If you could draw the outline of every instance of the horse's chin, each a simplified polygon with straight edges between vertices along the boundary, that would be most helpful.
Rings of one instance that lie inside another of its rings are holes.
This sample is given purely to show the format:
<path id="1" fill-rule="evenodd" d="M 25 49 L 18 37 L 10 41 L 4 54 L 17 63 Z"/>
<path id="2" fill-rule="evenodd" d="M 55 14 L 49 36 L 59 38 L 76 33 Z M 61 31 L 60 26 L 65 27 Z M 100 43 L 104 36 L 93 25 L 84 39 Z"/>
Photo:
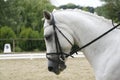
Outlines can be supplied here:
<path id="1" fill-rule="evenodd" d="M 53 72 L 57 75 L 58 75 L 66 69 L 66 66 L 65 68 L 61 68 L 57 70 L 53 71 L 51 72 Z"/>
<path id="2" fill-rule="evenodd" d="M 58 64 L 60 65 L 56 64 L 58 65 L 54 64 L 51 64 L 53 65 L 49 64 L 48 69 L 49 71 L 55 73 L 57 75 L 58 75 L 63 71 L 67 68 L 66 67 L 65 63 L 63 64 Z"/>
<path id="3" fill-rule="evenodd" d="M 63 71 L 54 71 L 55 74 L 58 75 Z"/>

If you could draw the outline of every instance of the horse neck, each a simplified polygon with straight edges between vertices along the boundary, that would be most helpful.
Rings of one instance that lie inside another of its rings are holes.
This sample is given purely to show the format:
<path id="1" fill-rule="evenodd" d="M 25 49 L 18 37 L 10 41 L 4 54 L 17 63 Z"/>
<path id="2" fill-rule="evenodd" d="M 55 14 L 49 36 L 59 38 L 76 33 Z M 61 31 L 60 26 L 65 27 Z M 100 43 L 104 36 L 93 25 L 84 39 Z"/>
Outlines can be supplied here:
<path id="1" fill-rule="evenodd" d="M 73 11 L 69 10 L 71 11 L 64 10 L 66 11 L 62 10 L 64 11 L 60 11 L 55 18 L 57 17 L 57 20 L 59 20 L 59 22 L 64 24 L 68 26 L 67 28 L 69 31 L 69 27 L 72 31 L 73 29 L 73 34 L 76 41 L 79 46 L 82 45 L 83 45 L 90 41 L 94 39 L 111 28 L 112 26 L 111 22 L 101 18 L 92 14 L 82 11 Z"/>
<path id="2" fill-rule="evenodd" d="M 69 30 L 72 35 L 74 39 L 76 44 L 80 47 L 91 41 L 102 34 L 108 30 L 112 27 L 112 24 L 108 21 L 98 17 L 91 14 L 83 13 L 85 12 L 80 13 L 80 12 L 63 11 L 63 13 L 61 10 L 61 12 L 55 15 L 56 20 L 58 20 L 58 22 L 59 22 L 65 25 L 66 26 L 62 26 L 66 28 L 65 30 Z M 99 55 L 102 50 L 103 52 L 104 48 L 99 49 L 101 50 L 98 49 L 100 48 L 95 46 L 99 45 L 97 43 L 93 43 L 93 44 L 85 48 L 83 51 L 85 55 L 89 60 L 90 62 L 94 61 L 93 58 L 94 57 L 98 58 L 97 57 L 97 55 Z M 99 53 L 96 53 L 94 52 L 95 48 L 96 50 L 100 50 L 99 51 Z M 105 43 L 105 41 L 101 42 L 103 43 L 99 42 L 99 44 L 102 44 L 101 45 Z"/>
<path id="3" fill-rule="evenodd" d="M 75 23 L 73 24 L 69 24 L 73 26 L 69 27 L 72 28 L 74 37 L 76 41 L 74 42 L 78 42 L 76 43 L 80 45 L 78 46 L 82 46 L 96 38 L 107 31 L 112 27 L 112 24 L 106 24 L 106 23 L 102 21 L 102 23 L 100 20 L 92 18 L 94 19 L 92 21 L 91 17 L 86 16 L 89 18 L 83 18 L 85 17 L 81 16 L 80 17 L 78 20 L 74 19 L 76 20 L 69 23 Z"/>
<path id="4" fill-rule="evenodd" d="M 82 16 L 79 16 L 77 19 L 77 17 L 70 22 L 71 23 L 75 23 L 73 24 L 68 24 L 72 26 L 70 27 L 73 31 L 73 36 L 77 45 L 81 47 L 82 46 L 93 40 L 105 32 L 109 30 L 112 26 L 112 24 L 105 23 L 105 22 L 96 18 L 92 18 L 87 16 L 83 16 L 87 18 L 83 18 Z M 92 44 L 84 49 L 83 50 L 83 51 L 85 55 L 88 59 L 88 62 L 89 60 L 92 65 L 94 63 L 94 59 L 98 58 L 100 53 L 101 56 L 103 54 L 101 54 L 105 49 L 105 45 L 104 48 L 101 48 L 97 45 L 101 44 L 99 45 L 103 45 L 107 42 L 106 41 L 105 42 L 103 38 L 101 42 L 101 40 L 99 40 L 96 42 Z M 95 50 L 98 52 L 97 54 L 95 51 Z M 97 51 L 98 50 L 100 51 Z"/>

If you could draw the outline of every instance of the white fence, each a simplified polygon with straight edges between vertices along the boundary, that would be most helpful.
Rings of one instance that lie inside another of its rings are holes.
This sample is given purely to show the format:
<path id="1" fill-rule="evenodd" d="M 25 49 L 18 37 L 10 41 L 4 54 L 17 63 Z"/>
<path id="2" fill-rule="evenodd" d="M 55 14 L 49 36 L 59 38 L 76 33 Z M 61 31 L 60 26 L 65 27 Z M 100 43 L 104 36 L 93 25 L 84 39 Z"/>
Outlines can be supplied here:
<path id="1" fill-rule="evenodd" d="M 44 53 L 38 53 L 40 54 L 36 53 L 29 53 L 25 54 L 0 54 L 0 60 L 5 59 L 28 59 L 41 58 L 46 58 L 46 54 Z M 79 52 L 78 51 L 78 55 L 75 54 L 72 56 L 77 57 L 84 57 L 83 53 Z"/>

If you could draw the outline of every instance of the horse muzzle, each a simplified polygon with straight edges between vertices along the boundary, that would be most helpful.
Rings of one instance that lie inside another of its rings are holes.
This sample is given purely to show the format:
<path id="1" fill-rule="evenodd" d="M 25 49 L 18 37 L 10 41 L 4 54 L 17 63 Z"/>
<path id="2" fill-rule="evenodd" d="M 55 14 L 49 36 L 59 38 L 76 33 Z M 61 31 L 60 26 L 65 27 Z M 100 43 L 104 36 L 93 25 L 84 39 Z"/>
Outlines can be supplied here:
<path id="1" fill-rule="evenodd" d="M 61 74 L 59 73 L 62 72 L 65 68 L 66 70 L 66 67 L 65 62 L 59 61 L 60 62 L 55 61 L 57 62 L 49 60 L 48 61 L 48 70 L 51 72 L 53 72 L 57 75 Z"/>
<path id="2" fill-rule="evenodd" d="M 54 72 L 55 74 L 59 75 L 61 71 L 62 72 L 65 68 L 66 70 L 65 60 L 67 57 L 66 58 L 67 54 L 63 53 L 47 53 L 46 56 L 48 60 L 48 69 L 50 72 Z"/>

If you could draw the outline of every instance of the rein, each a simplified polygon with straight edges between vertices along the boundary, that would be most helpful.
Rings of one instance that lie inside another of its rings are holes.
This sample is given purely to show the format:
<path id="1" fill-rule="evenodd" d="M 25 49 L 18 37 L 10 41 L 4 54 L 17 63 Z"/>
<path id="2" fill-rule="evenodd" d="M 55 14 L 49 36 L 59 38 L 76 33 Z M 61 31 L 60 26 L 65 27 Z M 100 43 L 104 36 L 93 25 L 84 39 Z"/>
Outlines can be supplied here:
<path id="1" fill-rule="evenodd" d="M 120 26 L 120 23 L 115 26 L 113 24 L 113 28 L 110 29 L 101 35 L 91 41 L 87 43 L 83 46 L 79 48 L 75 49 L 70 52 L 70 54 L 65 54 L 67 53 L 62 52 L 61 46 L 57 35 L 56 30 L 58 30 L 63 37 L 72 45 L 70 46 L 74 46 L 70 41 L 59 29 L 56 25 L 55 23 L 54 16 L 55 15 L 51 14 L 52 16 L 52 20 L 50 24 L 51 25 L 53 25 L 54 33 L 55 37 L 55 41 L 57 53 L 53 53 L 56 55 L 59 55 L 61 59 L 59 60 L 63 59 L 61 60 L 64 60 L 64 56 L 67 57 L 72 56 L 70 57 L 74 57 L 72 55 L 76 53 L 76 55 L 78 51 L 80 51 L 85 48 L 92 44 L 106 35 L 115 29 L 119 26 Z M 52 53 L 47 53 L 47 55 L 52 55 Z M 48 59 L 50 58 L 48 57 L 47 57 Z"/>
<path id="2" fill-rule="evenodd" d="M 74 51 L 72 51 L 71 50 L 70 55 L 73 55 L 75 52 L 80 51 L 85 48 L 87 47 L 98 40 L 106 35 L 115 29 L 119 26 L 120 26 L 120 23 L 118 24 L 104 33 L 93 40 L 83 46 L 79 48 Z"/>

